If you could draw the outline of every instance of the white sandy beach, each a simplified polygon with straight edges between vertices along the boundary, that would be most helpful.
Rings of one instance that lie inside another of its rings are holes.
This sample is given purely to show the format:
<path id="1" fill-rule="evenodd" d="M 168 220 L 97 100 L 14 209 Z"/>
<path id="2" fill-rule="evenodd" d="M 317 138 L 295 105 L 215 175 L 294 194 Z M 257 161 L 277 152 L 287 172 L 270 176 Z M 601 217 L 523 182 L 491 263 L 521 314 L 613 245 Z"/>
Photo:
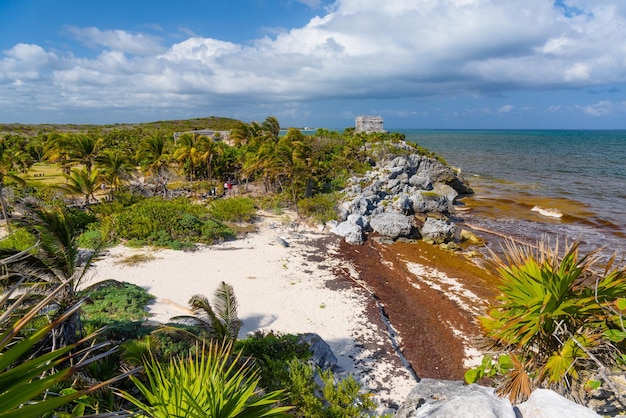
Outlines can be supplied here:
<path id="1" fill-rule="evenodd" d="M 218 284 L 223 281 L 233 286 L 239 304 L 238 311 L 239 317 L 243 322 L 240 337 L 256 330 L 273 331 L 281 333 L 316 333 L 329 344 L 338 361 L 338 365 L 344 372 L 353 374 L 368 391 L 372 392 L 383 410 L 388 407 L 397 408 L 404 400 L 416 383 L 392 351 L 384 329 L 368 321 L 366 310 L 369 295 L 357 286 L 341 286 L 339 290 L 333 290 L 326 285 L 337 279 L 333 271 L 338 261 L 329 254 L 320 254 L 312 242 L 321 234 L 307 227 L 280 222 L 284 218 L 268 215 L 258 224 L 259 230 L 242 239 L 202 248 L 194 252 L 166 250 L 132 249 L 122 246 L 115 247 L 93 267 L 91 283 L 108 278 L 136 284 L 146 289 L 158 299 L 150 308 L 151 321 L 166 323 L 173 316 L 184 314 L 189 298 L 195 294 L 202 294 L 211 298 Z M 131 266 L 120 261 L 136 253 L 153 255 L 154 259 Z M 290 246 L 280 245 L 278 238 L 284 239 Z M 351 271 L 350 266 L 340 266 L 345 270 Z"/>

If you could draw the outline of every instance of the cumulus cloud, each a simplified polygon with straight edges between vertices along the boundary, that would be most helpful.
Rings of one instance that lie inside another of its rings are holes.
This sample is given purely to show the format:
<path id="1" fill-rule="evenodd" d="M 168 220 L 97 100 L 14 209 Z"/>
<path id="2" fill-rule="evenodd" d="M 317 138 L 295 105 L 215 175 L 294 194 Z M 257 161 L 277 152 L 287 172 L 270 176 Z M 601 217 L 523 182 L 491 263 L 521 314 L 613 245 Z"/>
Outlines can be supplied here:
<path id="1" fill-rule="evenodd" d="M 37 45 L 17 44 L 0 57 L 0 95 L 16 97 L 26 91 L 47 91 L 58 99 L 54 104 L 62 106 L 65 99 L 74 106 L 117 107 L 201 107 L 251 103 L 261 106 L 273 103 L 302 103 L 333 99 L 375 98 L 386 99 L 449 95 L 484 95 L 525 89 L 538 90 L 588 88 L 626 82 L 626 31 L 626 7 L 618 0 L 563 0 L 556 3 L 552 0 L 385 0 L 339 0 L 304 25 L 243 45 L 224 40 L 192 36 L 181 42 L 165 45 L 164 41 L 141 33 L 69 26 L 65 31 L 87 46 L 100 49 L 97 56 L 89 58 L 73 55 L 58 56 Z M 601 115 L 605 106 L 599 103 L 582 110 L 588 114 Z M 320 8 L 319 0 L 298 0 L 314 8 Z M 512 104 L 498 108 L 499 113 L 511 112 Z"/>

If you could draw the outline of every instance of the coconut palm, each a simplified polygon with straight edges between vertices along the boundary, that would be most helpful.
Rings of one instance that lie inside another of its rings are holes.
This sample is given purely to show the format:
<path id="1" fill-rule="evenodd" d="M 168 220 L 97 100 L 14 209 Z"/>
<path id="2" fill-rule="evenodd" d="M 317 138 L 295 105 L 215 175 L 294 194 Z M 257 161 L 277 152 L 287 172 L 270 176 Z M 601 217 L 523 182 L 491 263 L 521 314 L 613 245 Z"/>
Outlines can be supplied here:
<path id="1" fill-rule="evenodd" d="M 100 172 L 96 169 L 90 171 L 85 167 L 80 169 L 72 168 L 70 175 L 66 175 L 67 183 L 55 186 L 57 188 L 70 194 L 83 196 L 85 205 L 89 205 L 93 199 L 93 201 L 97 201 L 94 195 L 102 183 Z"/>
<path id="2" fill-rule="evenodd" d="M 119 391 L 120 395 L 131 402 L 150 416 L 156 418 L 179 417 L 219 417 L 224 418 L 287 417 L 286 411 L 292 407 L 278 405 L 284 398 L 283 391 L 264 392 L 258 387 L 260 380 L 258 370 L 241 359 L 239 355 L 231 358 L 232 348 L 231 344 L 211 343 L 204 350 L 198 347 L 185 358 L 171 359 L 167 365 L 161 365 L 153 356 L 145 362 L 146 384 L 134 376 L 130 377 L 146 400 L 146 403 L 124 391 Z"/>
<path id="3" fill-rule="evenodd" d="M 581 387 L 590 376 L 590 372 L 598 367 L 591 359 L 601 359 L 607 364 L 614 364 L 616 351 L 625 349 L 623 341 L 609 344 L 608 333 L 611 329 L 623 330 L 620 314 L 613 307 L 626 296 L 626 270 L 615 266 L 612 259 L 601 269 L 599 251 L 595 251 L 583 256 L 579 255 L 579 242 L 565 246 L 562 254 L 557 243 L 553 249 L 548 242 L 540 242 L 535 248 L 508 242 L 505 258 L 495 257 L 497 267 L 501 278 L 500 295 L 481 322 L 487 337 L 493 339 L 499 352 L 509 354 L 514 365 L 501 389 L 515 399 L 523 398 L 528 395 L 527 391 L 539 385 L 544 385 L 563 392 L 569 392 L 575 387 Z"/>
<path id="4" fill-rule="evenodd" d="M 169 152 L 168 143 L 164 135 L 159 135 L 146 138 L 141 144 L 138 150 L 136 158 L 139 162 L 142 170 L 146 175 L 152 176 L 163 193 L 163 195 L 167 194 L 167 171 L 168 173 L 171 158 Z"/>
<path id="5" fill-rule="evenodd" d="M 161 175 L 169 169 L 170 157 L 167 140 L 164 135 L 157 135 L 157 136 L 145 138 L 140 145 L 137 154 L 137 158 L 144 173 L 157 177 Z"/>
<path id="6" fill-rule="evenodd" d="M 132 175 L 135 170 L 134 166 L 130 161 L 128 157 L 122 153 L 111 150 L 106 150 L 96 157 L 96 162 L 97 166 L 103 178 L 107 183 L 112 191 L 119 189 Z"/>
<path id="7" fill-rule="evenodd" d="M 95 163 L 99 150 L 99 141 L 92 136 L 88 135 L 75 135 L 69 137 L 66 143 L 68 160 L 72 164 L 76 164 L 83 165 L 86 169 L 90 174 Z"/>
<path id="8" fill-rule="evenodd" d="M 187 133 L 180 136 L 176 145 L 176 149 L 174 153 L 174 159 L 179 163 L 183 170 L 187 172 L 189 179 L 193 181 L 195 178 L 195 170 L 200 161 L 202 153 L 198 147 L 199 145 L 197 135 Z"/>
<path id="9" fill-rule="evenodd" d="M 191 297 L 189 302 L 193 315 L 177 316 L 172 318 L 173 321 L 183 323 L 200 327 L 203 332 L 211 338 L 221 341 L 225 339 L 234 341 L 237 337 L 242 323 L 238 318 L 237 311 L 237 301 L 232 286 L 222 281 L 214 293 L 213 307 L 206 296 L 197 294 Z"/>
<path id="10" fill-rule="evenodd" d="M 212 180 L 214 159 L 223 155 L 224 153 L 224 144 L 222 141 L 218 141 L 213 138 L 205 136 L 201 136 L 198 141 L 198 147 L 200 151 L 199 161 L 204 162 L 207 169 L 207 173 L 209 181 Z"/>
<path id="11" fill-rule="evenodd" d="M 2 211 L 2 215 L 8 231 L 10 231 L 9 217 L 8 212 L 8 205 L 6 200 L 4 191 L 5 189 L 5 183 L 6 179 L 10 179 L 21 184 L 25 184 L 24 180 L 19 176 L 13 172 L 15 159 L 13 158 L 11 150 L 7 146 L 4 139 L 0 139 L 0 204 Z"/>
<path id="12" fill-rule="evenodd" d="M 69 153 L 69 144 L 70 140 L 67 134 L 53 133 L 46 141 L 43 148 L 44 150 L 44 158 L 51 163 L 58 163 L 62 169 L 64 174 L 69 174 L 71 163 Z"/>

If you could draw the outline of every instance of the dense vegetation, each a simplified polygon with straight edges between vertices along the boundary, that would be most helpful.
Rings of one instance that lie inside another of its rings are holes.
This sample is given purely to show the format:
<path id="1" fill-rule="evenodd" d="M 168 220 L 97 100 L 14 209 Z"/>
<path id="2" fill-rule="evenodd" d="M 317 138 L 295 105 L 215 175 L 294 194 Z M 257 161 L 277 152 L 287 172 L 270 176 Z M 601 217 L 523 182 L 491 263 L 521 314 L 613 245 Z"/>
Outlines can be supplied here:
<path id="1" fill-rule="evenodd" d="M 269 116 L 264 122 L 251 124 L 217 118 L 135 125 L 88 126 L 6 125 L 0 128 L 0 201 L 8 235 L 0 243 L 0 259 L 2 263 L 2 371 L 0 375 L 0 410 L 12 416 L 45 416 L 53 411 L 56 416 L 74 416 L 132 409 L 156 416 L 201 416 L 210 410 L 221 416 L 234 416 L 234 410 L 251 416 L 291 414 L 297 416 L 361 416 L 370 414 L 376 406 L 352 377 L 338 381 L 330 371 L 320 371 L 305 363 L 310 353 L 295 335 L 258 334 L 238 342 L 235 294 L 225 282 L 217 289 L 214 301 L 197 294 L 189 302 L 194 314 L 163 326 L 146 325 L 145 305 L 153 298 L 142 289 L 125 283 L 110 281 L 84 287 L 85 274 L 104 246 L 121 241 L 129 245 L 149 245 L 182 249 L 233 238 L 252 221 L 258 208 L 278 210 L 288 207 L 319 221 L 333 219 L 336 193 L 348 178 L 369 168 L 371 159 L 402 137 L 388 134 L 364 135 L 349 129 L 342 133 L 321 130 L 307 137 L 295 129 L 281 131 L 277 120 Z M 197 129 L 230 131 L 230 135 L 202 136 L 192 132 Z M 210 382 L 215 392 L 228 397 L 203 396 Z M 34 371 L 17 380 L 16 375 L 29 368 Z M 196 385 L 200 375 L 205 376 L 201 387 Z M 175 141 L 173 132 L 183 132 Z M 132 380 L 122 378 L 132 373 Z"/>
<path id="2" fill-rule="evenodd" d="M 295 129 L 281 130 L 277 118 L 269 117 L 262 122 L 247 123 L 219 118 L 134 125 L 85 126 L 73 125 L 0 125 L 0 201 L 8 235 L 0 241 L 1 302 L 0 319 L 0 407 L 0 416 L 70 416 L 132 409 L 153 416 L 202 416 L 210 409 L 216 415 L 231 416 L 235 410 L 250 416 L 289 414 L 310 417 L 353 417 L 370 415 L 376 406 L 352 377 L 338 381 L 331 372 L 316 370 L 306 362 L 310 353 L 295 335 L 258 334 L 239 341 L 235 296 L 227 283 L 222 283 L 212 299 L 196 294 L 189 302 L 193 314 L 163 326 L 146 325 L 145 305 L 153 298 L 142 289 L 112 281 L 85 288 L 82 278 L 103 247 L 116 242 L 183 249 L 236 237 L 239 231 L 249 229 L 258 209 L 282 211 L 285 207 L 320 223 L 334 218 L 338 195 L 349 177 L 362 173 L 387 153 L 415 152 L 435 157 L 425 149 L 394 147 L 403 137 L 397 134 L 318 131 L 312 136 Z M 626 293 L 626 273 L 612 264 L 598 270 L 594 254 L 580 257 L 576 244 L 562 252 L 541 245 L 538 252 L 510 247 L 507 260 L 498 260 L 503 293 L 481 321 L 493 351 L 478 368 L 468 371 L 467 381 L 495 378 L 502 392 L 521 400 L 534 386 L 548 386 L 569 394 L 602 384 L 611 385 L 606 371 L 624 368 Z M 201 375 L 216 393 L 230 393 L 230 399 L 205 396 L 196 383 Z M 201 129 L 231 132 L 227 135 L 202 136 L 192 131 Z"/>

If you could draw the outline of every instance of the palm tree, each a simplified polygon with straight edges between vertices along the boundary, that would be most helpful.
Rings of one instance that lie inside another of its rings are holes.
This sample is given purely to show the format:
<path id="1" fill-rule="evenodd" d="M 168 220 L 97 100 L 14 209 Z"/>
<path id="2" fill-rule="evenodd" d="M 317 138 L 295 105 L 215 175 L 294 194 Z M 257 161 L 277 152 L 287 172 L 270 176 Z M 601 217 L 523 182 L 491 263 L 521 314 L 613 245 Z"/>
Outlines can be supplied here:
<path id="1" fill-rule="evenodd" d="M 70 165 L 71 165 L 69 153 L 69 139 L 67 134 L 54 133 L 49 137 L 48 137 L 44 145 L 44 158 L 52 163 L 58 163 L 61 167 L 64 174 L 69 174 Z"/>
<path id="2" fill-rule="evenodd" d="M 193 181 L 195 178 L 195 169 L 200 160 L 201 153 L 198 147 L 198 140 L 196 135 L 186 133 L 179 137 L 176 149 L 174 153 L 174 159 L 178 161 L 183 171 L 188 170 L 188 178 Z"/>
<path id="3" fill-rule="evenodd" d="M 232 286 L 222 281 L 219 285 L 214 294 L 213 307 L 207 297 L 199 294 L 192 296 L 189 302 L 193 315 L 178 316 L 172 318 L 173 321 L 183 323 L 200 327 L 203 332 L 211 338 L 221 341 L 225 339 L 233 341 L 237 338 L 240 328 L 242 324 L 237 315 L 237 301 Z"/>
<path id="4" fill-rule="evenodd" d="M 162 172 L 167 170 L 170 160 L 166 138 L 162 135 L 158 135 L 153 137 L 147 137 L 140 145 L 137 154 L 137 159 L 139 162 L 143 171 L 148 174 L 159 176 Z"/>
<path id="5" fill-rule="evenodd" d="M 66 144 L 67 148 L 68 161 L 72 164 L 79 164 L 84 166 L 89 173 L 90 173 L 95 162 L 99 149 L 99 141 L 94 138 L 94 137 L 86 135 L 77 135 L 70 137 Z"/>
<path id="6" fill-rule="evenodd" d="M 112 191 L 119 189 L 124 182 L 129 179 L 135 169 L 135 168 L 126 155 L 112 150 L 104 150 L 96 159 L 96 164 L 102 175 L 102 177 L 109 185 Z"/>
<path id="7" fill-rule="evenodd" d="M 203 136 L 198 139 L 198 147 L 200 151 L 199 161 L 201 161 L 205 163 L 207 169 L 207 173 L 209 181 L 213 180 L 212 179 L 213 167 L 214 158 L 224 155 L 224 143 L 221 141 L 217 141 L 213 138 Z"/>
<path id="8" fill-rule="evenodd" d="M 89 205 L 92 200 L 97 201 L 94 194 L 99 188 L 102 183 L 100 172 L 96 169 L 90 171 L 85 167 L 80 169 L 72 168 L 70 175 L 66 175 L 67 183 L 55 186 L 59 189 L 71 194 L 84 196 L 85 201 L 85 205 Z"/>
<path id="9" fill-rule="evenodd" d="M 167 192 L 167 187 L 166 174 L 169 168 L 170 159 L 170 155 L 168 151 L 168 144 L 165 136 L 161 135 L 146 138 L 141 144 L 137 153 L 137 158 L 144 173 L 155 178 L 157 183 L 163 190 L 164 196 Z"/>
<path id="10" fill-rule="evenodd" d="M 47 307 L 53 319 L 78 302 L 95 289 L 106 286 L 119 285 L 116 280 L 109 280 L 85 287 L 84 282 L 85 276 L 93 261 L 99 254 L 100 248 L 96 248 L 91 252 L 81 251 L 78 246 L 76 231 L 64 211 L 60 209 L 45 209 L 26 201 L 22 208 L 23 216 L 16 220 L 16 224 L 37 238 L 38 242 L 36 249 L 6 267 L 7 277 L 2 286 L 10 286 L 20 281 L 26 287 L 36 285 L 40 292 L 48 292 L 62 284 L 64 288 L 56 294 Z M 83 333 L 80 315 L 80 311 L 76 311 L 52 332 L 52 349 L 75 343 L 82 337 Z M 11 259 L 21 252 L 14 249 L 0 249 L 0 259 Z"/>
<path id="11" fill-rule="evenodd" d="M 14 164 L 14 159 L 11 154 L 11 150 L 7 148 L 3 138 L 0 142 L 0 204 L 2 211 L 2 215 L 6 225 L 7 231 L 11 231 L 10 227 L 8 211 L 8 205 L 4 194 L 5 184 L 5 180 L 8 178 L 21 184 L 25 184 L 24 180 L 14 173 L 13 174 Z"/>

